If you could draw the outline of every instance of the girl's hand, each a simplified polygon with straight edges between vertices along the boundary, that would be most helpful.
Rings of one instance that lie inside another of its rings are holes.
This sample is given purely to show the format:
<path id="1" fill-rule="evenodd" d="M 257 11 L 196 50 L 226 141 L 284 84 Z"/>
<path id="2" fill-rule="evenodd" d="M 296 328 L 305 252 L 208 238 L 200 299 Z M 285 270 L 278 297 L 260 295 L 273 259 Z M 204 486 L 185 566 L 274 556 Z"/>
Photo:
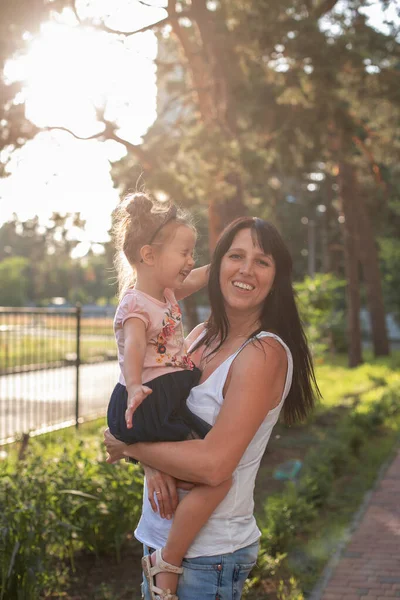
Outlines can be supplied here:
<path id="1" fill-rule="evenodd" d="M 149 500 L 154 512 L 159 512 L 160 516 L 163 518 L 171 519 L 176 509 L 179 502 L 177 491 L 177 481 L 174 477 L 143 464 L 145 474 Z"/>
<path id="2" fill-rule="evenodd" d="M 127 402 L 127 408 L 125 413 L 125 417 L 127 428 L 132 428 L 132 417 L 135 411 L 138 407 L 148 395 L 152 393 L 152 391 L 149 387 L 142 385 L 136 385 L 129 388 L 129 394 Z"/>
<path id="3" fill-rule="evenodd" d="M 123 442 L 116 439 L 110 432 L 108 428 L 104 432 L 104 441 L 108 455 L 106 462 L 109 463 L 114 463 L 126 457 L 123 454 L 128 446 Z"/>

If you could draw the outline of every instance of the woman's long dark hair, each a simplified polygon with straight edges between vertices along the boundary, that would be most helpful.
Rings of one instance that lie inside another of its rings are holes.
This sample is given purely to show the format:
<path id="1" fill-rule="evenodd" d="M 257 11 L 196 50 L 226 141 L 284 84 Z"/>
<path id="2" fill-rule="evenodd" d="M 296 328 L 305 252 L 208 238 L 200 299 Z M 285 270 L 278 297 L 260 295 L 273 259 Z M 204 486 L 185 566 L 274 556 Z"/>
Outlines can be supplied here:
<path id="1" fill-rule="evenodd" d="M 275 261 L 276 272 L 272 290 L 265 299 L 261 317 L 261 327 L 249 335 L 249 339 L 261 331 L 271 332 L 279 336 L 289 347 L 293 360 L 293 379 L 289 394 L 285 400 L 283 413 L 286 424 L 292 424 L 305 418 L 314 405 L 315 398 L 320 396 L 314 373 L 312 359 L 295 301 L 295 294 L 292 284 L 292 258 L 280 234 L 272 224 L 259 218 L 243 217 L 235 220 L 223 231 L 215 249 L 211 263 L 208 286 L 211 314 L 206 324 L 206 334 L 196 346 L 209 345 L 218 339 L 217 350 L 226 339 L 229 331 L 229 323 L 220 286 L 220 270 L 222 259 L 229 249 L 237 233 L 244 229 L 250 229 L 254 243 L 258 245 L 266 255 L 271 255 Z"/>

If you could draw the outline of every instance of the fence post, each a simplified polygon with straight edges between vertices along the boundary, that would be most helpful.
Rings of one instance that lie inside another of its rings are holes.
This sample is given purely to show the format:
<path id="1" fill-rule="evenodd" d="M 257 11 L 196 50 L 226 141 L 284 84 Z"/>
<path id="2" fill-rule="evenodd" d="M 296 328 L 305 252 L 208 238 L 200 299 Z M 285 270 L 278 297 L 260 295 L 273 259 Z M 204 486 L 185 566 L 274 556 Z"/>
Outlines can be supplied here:
<path id="1" fill-rule="evenodd" d="M 75 414 L 75 425 L 77 429 L 79 426 L 79 406 L 80 386 L 79 388 L 80 380 L 80 370 L 81 356 L 80 349 L 81 327 L 81 315 L 82 311 L 80 303 L 77 303 L 76 306 L 76 394 L 75 401 L 76 399 Z"/>

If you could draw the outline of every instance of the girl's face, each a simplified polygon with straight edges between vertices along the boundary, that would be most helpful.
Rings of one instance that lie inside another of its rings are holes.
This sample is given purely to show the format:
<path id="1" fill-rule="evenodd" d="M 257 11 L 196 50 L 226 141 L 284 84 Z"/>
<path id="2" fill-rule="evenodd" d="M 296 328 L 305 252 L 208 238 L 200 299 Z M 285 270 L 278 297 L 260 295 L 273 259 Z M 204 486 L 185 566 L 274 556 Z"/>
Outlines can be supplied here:
<path id="1" fill-rule="evenodd" d="M 196 239 L 196 235 L 192 228 L 185 225 L 178 225 L 171 238 L 168 238 L 166 242 L 162 244 L 156 254 L 155 271 L 155 275 L 164 288 L 179 289 L 193 268 L 195 262 L 193 256 Z"/>
<path id="2" fill-rule="evenodd" d="M 233 240 L 231 246 L 222 259 L 220 270 L 220 286 L 227 311 L 232 310 L 236 312 L 252 312 L 257 311 L 261 312 L 263 304 L 273 285 L 276 271 L 275 262 L 272 256 L 265 254 L 262 248 L 254 243 L 250 229 L 246 228 L 239 231 Z"/>

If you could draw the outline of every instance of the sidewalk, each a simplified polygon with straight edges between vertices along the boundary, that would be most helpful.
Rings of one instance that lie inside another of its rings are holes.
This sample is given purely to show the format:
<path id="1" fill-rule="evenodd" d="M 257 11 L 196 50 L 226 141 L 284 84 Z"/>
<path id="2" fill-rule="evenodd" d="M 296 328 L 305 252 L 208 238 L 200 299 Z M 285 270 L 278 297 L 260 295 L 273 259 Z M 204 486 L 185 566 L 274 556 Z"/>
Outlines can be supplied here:
<path id="1" fill-rule="evenodd" d="M 318 595 L 318 600 L 398 600 L 400 596 L 400 449 L 395 458 L 371 495 L 365 511 L 351 536 L 350 540 L 340 556 L 327 582 Z"/>

